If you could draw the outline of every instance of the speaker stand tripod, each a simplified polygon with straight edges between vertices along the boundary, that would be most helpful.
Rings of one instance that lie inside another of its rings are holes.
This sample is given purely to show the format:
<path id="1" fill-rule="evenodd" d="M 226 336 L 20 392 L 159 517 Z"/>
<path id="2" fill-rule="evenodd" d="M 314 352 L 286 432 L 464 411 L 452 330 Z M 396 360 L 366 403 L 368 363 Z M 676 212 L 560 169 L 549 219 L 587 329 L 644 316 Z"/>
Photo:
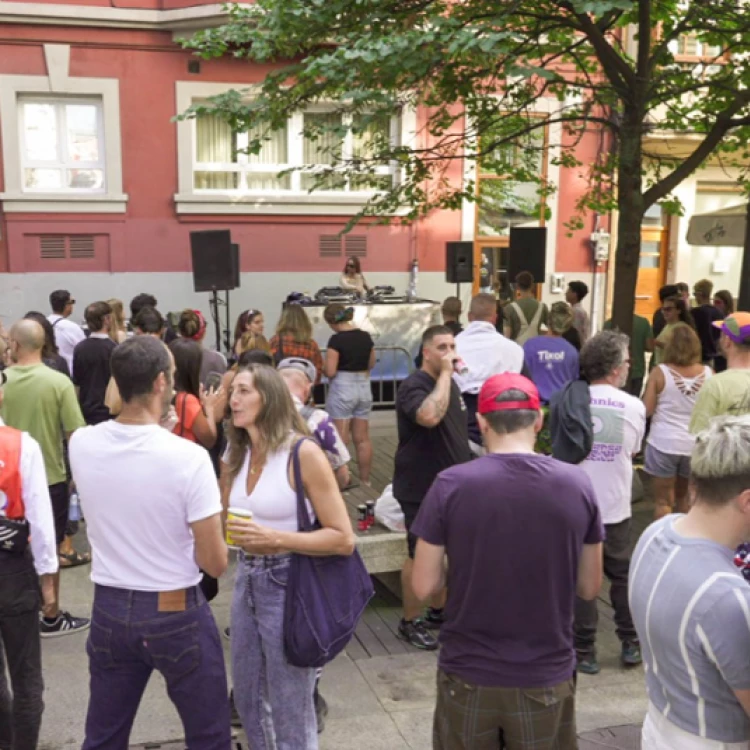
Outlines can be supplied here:
<path id="1" fill-rule="evenodd" d="M 217 351 L 222 352 L 221 320 L 219 310 L 220 307 L 224 307 L 225 317 L 225 326 L 223 343 L 226 352 L 230 353 L 231 346 L 230 335 L 230 295 L 229 290 L 222 290 L 224 293 L 224 299 L 220 299 L 219 290 L 214 288 L 211 293 L 210 305 L 211 315 L 214 322 L 216 346 Z"/>

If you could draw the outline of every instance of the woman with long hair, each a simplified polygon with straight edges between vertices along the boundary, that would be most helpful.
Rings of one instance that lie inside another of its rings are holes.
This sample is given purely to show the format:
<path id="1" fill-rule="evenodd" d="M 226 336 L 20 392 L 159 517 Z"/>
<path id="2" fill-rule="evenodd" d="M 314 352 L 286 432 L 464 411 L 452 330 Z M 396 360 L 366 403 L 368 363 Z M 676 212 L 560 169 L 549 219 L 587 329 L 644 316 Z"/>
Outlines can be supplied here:
<path id="1" fill-rule="evenodd" d="M 107 301 L 111 308 L 111 325 L 109 333 L 111 339 L 117 344 L 122 343 L 127 339 L 128 334 L 124 314 L 124 305 L 122 300 L 114 298 Z"/>
<path id="2" fill-rule="evenodd" d="M 244 334 L 249 333 L 262 336 L 264 332 L 265 323 L 263 313 L 259 310 L 251 308 L 242 312 L 238 317 L 235 325 L 232 349 L 233 359 L 235 362 L 239 357 L 241 353 L 239 349 L 240 342 Z"/>
<path id="3" fill-rule="evenodd" d="M 235 703 L 251 747 L 284 750 L 315 750 L 318 746 L 316 717 L 313 700 L 316 669 L 295 667 L 287 661 L 284 650 L 284 614 L 287 580 L 291 555 L 351 555 L 355 547 L 351 522 L 326 454 L 311 440 L 304 440 L 299 451 L 304 496 L 320 527 L 308 533 L 298 532 L 297 495 L 290 452 L 308 431 L 281 376 L 270 366 L 253 364 L 239 369 L 233 381 L 229 400 L 231 415 L 227 425 L 228 448 L 222 473 L 223 505 L 252 512 L 252 519 L 232 517 L 227 524 L 228 532 L 240 551 L 231 610 L 231 652 Z M 270 742 L 271 729 L 276 743 Z"/>
<path id="4" fill-rule="evenodd" d="M 319 347 L 312 337 L 312 325 L 303 307 L 295 303 L 285 303 L 276 329 L 276 333 L 270 340 L 270 350 L 276 364 L 289 357 L 298 357 L 309 360 L 315 365 L 317 373 L 317 382 L 319 382 L 323 368 L 323 358 Z"/>
<path id="5" fill-rule="evenodd" d="M 326 410 L 332 419 L 345 444 L 352 438 L 356 449 L 360 480 L 364 484 L 369 485 L 373 450 L 369 435 L 369 416 L 372 409 L 373 399 L 370 380 L 370 373 L 376 362 L 374 343 L 369 333 L 360 329 L 353 323 L 354 309 L 337 303 L 326 306 L 323 316 L 335 334 L 329 339 L 324 369 L 330 384 L 326 401 Z"/>
<path id="6" fill-rule="evenodd" d="M 204 343 L 207 330 L 206 320 L 200 310 L 184 309 L 181 314 L 177 325 L 179 336 L 194 341 L 201 346 L 203 355 L 200 373 L 200 382 L 204 387 L 208 387 L 209 374 L 215 373 L 219 376 L 223 376 L 227 369 L 227 360 L 221 352 L 206 348 Z"/>
<path id="7" fill-rule="evenodd" d="M 200 374 L 203 351 L 197 342 L 178 337 L 169 346 L 175 361 L 174 389 L 176 393 L 175 406 L 178 422 L 173 429 L 173 433 L 199 444 L 208 449 L 212 448 L 216 442 L 218 434 L 217 423 L 222 417 L 217 407 L 222 396 L 221 388 L 204 390 L 200 381 Z"/>
<path id="8" fill-rule="evenodd" d="M 698 393 L 712 374 L 710 367 L 703 365 L 701 342 L 695 331 L 684 322 L 675 323 L 663 350 L 663 362 L 652 371 L 643 396 L 647 417 L 652 417 L 645 454 L 645 472 L 651 476 L 655 503 L 655 520 L 673 512 L 683 513 L 688 511 L 688 483 L 690 472 L 690 456 L 696 438 L 687 430 Z"/>
<path id="9" fill-rule="evenodd" d="M 712 302 L 714 307 L 720 312 L 723 318 L 725 318 L 733 313 L 734 313 L 734 300 L 732 294 L 727 290 L 719 290 L 713 294 Z"/>
<path id="10" fill-rule="evenodd" d="M 340 280 L 340 285 L 344 290 L 357 292 L 360 296 L 364 296 L 369 288 L 362 273 L 360 261 L 358 257 L 351 257 L 347 259 Z"/>
<path id="11" fill-rule="evenodd" d="M 50 368 L 70 377 L 70 371 L 67 361 L 59 353 L 54 334 L 54 328 L 45 315 L 37 311 L 30 311 L 23 318 L 38 322 L 42 326 L 45 336 L 45 342 L 42 351 L 42 361 Z"/>
<path id="12" fill-rule="evenodd" d="M 664 360 L 664 351 L 672 331 L 679 322 L 688 325 L 691 329 L 695 330 L 695 324 L 686 302 L 682 296 L 670 296 L 664 300 L 661 308 L 663 313 L 666 324 L 654 341 L 654 350 L 652 361 L 654 366 L 661 364 Z"/>

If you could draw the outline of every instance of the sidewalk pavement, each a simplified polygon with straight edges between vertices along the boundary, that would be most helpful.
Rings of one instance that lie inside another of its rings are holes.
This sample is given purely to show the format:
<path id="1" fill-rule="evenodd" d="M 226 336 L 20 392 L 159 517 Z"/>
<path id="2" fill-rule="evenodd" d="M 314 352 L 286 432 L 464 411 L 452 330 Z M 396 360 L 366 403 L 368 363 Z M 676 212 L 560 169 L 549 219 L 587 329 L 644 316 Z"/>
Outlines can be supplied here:
<path id="1" fill-rule="evenodd" d="M 320 687 L 330 709 L 320 746 L 322 750 L 349 750 L 356 747 L 366 747 L 370 750 L 428 750 L 431 746 L 431 729 L 435 695 L 436 653 L 415 651 L 401 656 L 386 656 L 353 661 L 344 653 L 325 669 Z M 43 640 L 44 673 L 46 686 L 45 710 L 40 747 L 44 750 L 72 750 L 81 746 L 88 694 L 87 657 L 85 651 L 86 633 Z M 599 646 L 602 671 L 597 677 L 580 675 L 577 699 L 578 732 L 585 733 L 600 729 L 640 723 L 647 709 L 642 668 L 626 670 L 619 665 L 619 648 L 609 607 L 601 606 Z M 132 745 L 172 743 L 182 738 L 182 728 L 176 712 L 169 700 L 161 676 L 154 674 L 141 705 L 131 738 Z M 93 587 L 89 580 L 89 566 L 62 572 L 62 605 L 77 615 L 90 614 Z M 220 594 L 212 605 L 220 630 L 228 625 L 231 590 L 231 575 L 222 578 Z M 587 744 L 582 738 L 580 748 L 611 747 L 638 747 L 632 744 L 615 744 L 616 735 L 608 731 L 606 743 Z M 222 638 L 229 664 L 228 641 Z"/>

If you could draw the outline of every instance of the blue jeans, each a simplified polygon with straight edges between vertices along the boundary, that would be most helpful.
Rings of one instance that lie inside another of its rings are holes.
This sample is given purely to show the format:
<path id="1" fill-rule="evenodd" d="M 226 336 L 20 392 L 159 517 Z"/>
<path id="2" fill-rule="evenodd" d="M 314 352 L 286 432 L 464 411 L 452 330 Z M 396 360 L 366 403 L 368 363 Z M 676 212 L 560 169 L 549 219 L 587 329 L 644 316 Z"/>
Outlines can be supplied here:
<path id="1" fill-rule="evenodd" d="M 132 726 L 142 696 L 153 670 L 159 671 L 165 679 L 168 693 L 182 720 L 188 750 L 230 750 L 231 736 L 227 679 L 219 633 L 211 611 L 198 586 L 186 590 L 186 611 L 158 612 L 158 593 L 119 589 L 96 585 L 90 635 L 87 644 L 90 672 L 90 694 L 83 750 L 127 750 Z"/>
<path id="2" fill-rule="evenodd" d="M 286 588 L 290 559 L 289 555 L 250 557 L 241 556 L 238 564 L 231 611 L 231 656 L 235 703 L 251 748 L 255 750 L 314 750 L 318 749 L 317 726 L 313 698 L 316 670 L 292 666 L 285 658 L 283 641 Z"/>

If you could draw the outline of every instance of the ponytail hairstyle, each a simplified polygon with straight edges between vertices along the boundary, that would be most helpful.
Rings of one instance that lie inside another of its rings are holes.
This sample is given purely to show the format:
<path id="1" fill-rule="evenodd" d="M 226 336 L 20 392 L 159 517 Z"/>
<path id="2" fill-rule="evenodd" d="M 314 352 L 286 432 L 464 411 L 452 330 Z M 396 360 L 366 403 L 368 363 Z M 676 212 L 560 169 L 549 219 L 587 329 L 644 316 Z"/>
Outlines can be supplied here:
<path id="1" fill-rule="evenodd" d="M 351 322 L 354 316 L 354 307 L 345 307 L 340 303 L 332 303 L 327 306 L 324 311 L 324 318 L 329 325 L 332 325 Z"/>

